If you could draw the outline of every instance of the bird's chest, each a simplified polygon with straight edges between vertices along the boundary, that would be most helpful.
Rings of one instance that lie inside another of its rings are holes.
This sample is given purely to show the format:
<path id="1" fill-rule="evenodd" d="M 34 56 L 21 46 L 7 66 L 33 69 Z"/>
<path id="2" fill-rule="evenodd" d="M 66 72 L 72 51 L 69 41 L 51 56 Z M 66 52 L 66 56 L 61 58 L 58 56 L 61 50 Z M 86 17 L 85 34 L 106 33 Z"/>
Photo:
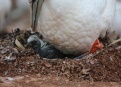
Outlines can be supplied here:
<path id="1" fill-rule="evenodd" d="M 49 35 L 55 35 L 60 34 L 71 35 L 76 34 L 77 31 L 82 33 L 83 32 L 89 31 L 91 29 L 96 29 L 96 25 L 98 25 L 100 20 L 100 16 L 102 15 L 104 8 L 105 10 L 106 2 L 108 0 L 94 0 L 92 3 L 92 0 L 75 0 L 77 1 L 71 0 L 49 0 L 45 0 L 42 7 L 39 20 L 39 26 L 41 30 L 40 32 L 41 32 L 48 36 L 49 38 Z"/>
<path id="2" fill-rule="evenodd" d="M 66 49 L 69 53 L 73 49 L 73 53 L 74 52 L 82 50 L 86 50 L 89 49 L 94 41 L 99 37 L 102 27 L 101 22 L 102 22 L 101 17 L 104 13 L 104 10 L 106 10 L 107 2 L 109 0 L 75 0 L 77 1 L 71 0 L 45 0 L 40 13 L 39 24 L 39 28 L 37 29 L 41 29 L 37 31 L 39 31 L 43 34 L 45 38 L 57 48 L 63 51 Z M 107 12 L 106 15 L 109 14 L 109 16 L 112 15 L 111 12 Z M 72 48 L 76 48 L 74 49 Z"/>

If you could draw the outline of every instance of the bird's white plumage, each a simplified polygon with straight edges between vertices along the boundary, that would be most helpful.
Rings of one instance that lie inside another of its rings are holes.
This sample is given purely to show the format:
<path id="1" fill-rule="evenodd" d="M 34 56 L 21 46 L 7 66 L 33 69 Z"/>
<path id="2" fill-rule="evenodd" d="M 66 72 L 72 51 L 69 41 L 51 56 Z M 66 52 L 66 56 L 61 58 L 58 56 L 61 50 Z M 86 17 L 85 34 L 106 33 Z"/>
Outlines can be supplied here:
<path id="1" fill-rule="evenodd" d="M 23 29 L 23 30 L 28 28 L 29 26 L 30 28 L 30 5 L 28 1 L 29 0 L 0 0 L 0 33 L 3 31 L 7 32 L 11 32 L 12 30 L 10 29 L 14 29 L 19 28 Z M 13 5 L 15 5 L 14 9 L 13 7 L 12 9 Z M 14 1 L 15 1 L 15 3 L 11 2 Z"/>
<path id="2" fill-rule="evenodd" d="M 15 5 L 16 7 L 12 10 L 11 11 L 9 14 L 9 20 L 15 20 L 21 17 L 22 16 L 24 15 L 22 14 L 29 13 L 30 9 L 30 6 L 28 0 L 13 0 L 16 2 L 12 4 L 17 4 Z M 28 12 L 27 13 L 27 11 L 28 11 Z"/>
<path id="3" fill-rule="evenodd" d="M 5 16 L 10 12 L 11 6 L 11 1 L 9 0 L 0 0 L 0 33 L 5 25 L 6 20 Z"/>
<path id="4" fill-rule="evenodd" d="M 117 0 L 76 0 L 77 1 L 71 0 L 44 0 L 39 19 L 38 27 L 38 31 L 40 31 L 46 39 L 58 49 L 67 54 L 73 54 L 78 55 L 89 50 L 94 42 L 98 37 L 104 37 L 106 33 L 106 31 L 110 33 L 107 34 L 111 34 L 114 30 L 113 25 L 115 17 L 116 9 L 116 4 Z"/>
<path id="5" fill-rule="evenodd" d="M 121 38 L 121 0 L 118 0 L 116 4 L 116 11 L 114 23 L 114 28 L 117 35 Z"/>

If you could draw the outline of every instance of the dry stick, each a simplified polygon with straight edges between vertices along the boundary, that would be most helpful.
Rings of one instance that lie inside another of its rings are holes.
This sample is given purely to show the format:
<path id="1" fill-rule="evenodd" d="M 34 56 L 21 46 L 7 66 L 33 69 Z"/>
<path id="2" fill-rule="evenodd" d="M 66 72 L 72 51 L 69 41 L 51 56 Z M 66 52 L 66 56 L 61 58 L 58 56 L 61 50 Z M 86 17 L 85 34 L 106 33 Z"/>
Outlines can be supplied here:
<path id="1" fill-rule="evenodd" d="M 116 40 L 107 46 L 109 47 L 121 41 L 121 37 L 120 39 Z M 77 58 L 81 58 L 88 55 L 89 54 L 91 53 L 88 52 L 84 54 L 83 54 Z M 99 53 L 94 54 L 93 57 L 95 56 L 104 50 L 103 48 Z"/>
<path id="2" fill-rule="evenodd" d="M 120 39 L 116 40 L 107 46 L 109 47 L 121 41 L 121 37 Z"/>
<path id="3" fill-rule="evenodd" d="M 121 37 L 120 39 L 114 41 L 110 44 L 107 46 L 109 47 L 121 41 Z M 105 50 L 103 48 L 98 54 L 103 51 Z M 96 54 L 94 55 L 92 56 L 94 56 L 98 55 Z"/>

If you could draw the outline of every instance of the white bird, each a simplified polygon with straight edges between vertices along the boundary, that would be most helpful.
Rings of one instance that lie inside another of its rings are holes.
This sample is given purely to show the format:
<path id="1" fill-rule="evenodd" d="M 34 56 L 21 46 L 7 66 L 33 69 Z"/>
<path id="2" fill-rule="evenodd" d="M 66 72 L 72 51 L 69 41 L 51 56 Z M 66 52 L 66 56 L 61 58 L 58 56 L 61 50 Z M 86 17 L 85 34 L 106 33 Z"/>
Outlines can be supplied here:
<path id="1" fill-rule="evenodd" d="M 114 30 L 113 26 L 116 15 L 116 4 L 118 0 L 76 0 L 77 1 L 71 0 L 39 0 L 40 1 L 39 5 L 42 5 L 42 8 L 37 10 L 39 11 L 37 12 L 41 11 L 40 12 L 37 31 L 41 32 L 46 39 L 53 45 L 58 49 L 66 54 L 71 54 L 78 55 L 87 51 L 89 51 L 89 50 L 97 38 L 101 37 L 101 38 L 105 37 L 106 32 L 108 32 L 110 40 L 112 41 Z M 37 4 L 33 4 L 35 8 Z M 36 3 L 39 1 L 37 0 L 35 0 Z M 118 3 L 119 5 L 121 4 L 119 3 Z"/>
<path id="2" fill-rule="evenodd" d="M 0 31 L 1 33 L 5 25 L 6 21 L 6 17 L 9 13 L 11 9 L 11 1 L 9 0 L 0 0 Z"/>
<path id="3" fill-rule="evenodd" d="M 23 17 L 23 14 L 29 13 L 30 16 L 30 5 L 28 1 L 29 0 L 11 0 L 12 4 L 12 9 L 10 13 L 9 14 L 9 20 L 15 20 L 21 17 L 22 15 Z"/>
<path id="4" fill-rule="evenodd" d="M 114 27 L 116 34 L 116 36 L 117 34 L 120 39 L 121 37 L 121 0 L 118 0 L 116 4 L 116 11 L 114 23 Z"/>
<path id="5" fill-rule="evenodd" d="M 31 26 L 30 23 L 31 25 L 30 18 L 30 5 L 28 1 L 29 0 L 11 0 L 12 2 L 12 6 L 13 8 L 9 14 L 7 22 L 9 23 L 6 25 L 5 32 L 11 32 L 11 28 L 13 30 L 17 28 L 20 28 L 21 30 L 25 30 L 29 28 Z"/>
<path id="6" fill-rule="evenodd" d="M 1 30 L 0 32 L 2 32 L 2 30 L 5 32 L 11 32 L 11 28 L 13 30 L 17 28 L 26 29 L 30 27 L 30 5 L 28 1 L 29 0 L 0 0 L 0 22 L 1 20 L 0 25 L 0 30 Z"/>

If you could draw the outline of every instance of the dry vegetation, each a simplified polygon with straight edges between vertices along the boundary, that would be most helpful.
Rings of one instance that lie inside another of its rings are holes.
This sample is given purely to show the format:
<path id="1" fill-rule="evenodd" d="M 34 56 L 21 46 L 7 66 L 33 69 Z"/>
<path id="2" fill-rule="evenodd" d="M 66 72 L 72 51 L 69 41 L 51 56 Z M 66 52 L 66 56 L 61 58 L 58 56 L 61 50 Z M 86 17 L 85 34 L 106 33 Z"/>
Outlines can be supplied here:
<path id="1" fill-rule="evenodd" d="M 9 35 L 7 35 L 3 37 L 5 38 L 0 39 L 0 76 L 2 76 L 0 80 L 1 80 L 1 85 L 3 85 L 3 83 L 9 80 L 10 82 L 13 78 L 13 77 L 20 76 L 19 78 L 24 79 L 28 78 L 26 77 L 27 75 L 29 79 L 30 77 L 34 78 L 32 79 L 39 78 L 39 80 L 37 79 L 35 80 L 39 83 L 40 81 L 42 84 L 47 83 L 49 87 L 49 84 L 53 85 L 50 87 L 55 87 L 62 82 L 62 83 L 64 83 L 59 86 L 60 87 L 65 84 L 67 85 L 64 87 L 72 87 L 68 84 L 77 85 L 77 83 L 78 82 L 82 82 L 78 84 L 84 85 L 85 84 L 89 85 L 92 87 L 90 84 L 90 82 L 119 82 L 117 83 L 113 83 L 120 87 L 121 77 L 121 73 L 120 75 L 121 69 L 121 46 L 117 45 L 114 46 L 109 48 L 105 48 L 100 50 L 93 54 L 90 54 L 81 59 L 71 59 L 67 58 L 63 59 L 53 59 L 51 60 L 42 58 L 31 49 L 29 48 L 23 51 L 20 50 L 15 47 L 13 43 L 14 43 L 15 38 Z M 6 77 L 7 78 L 7 79 L 3 81 L 3 79 L 2 77 Z M 96 84 L 98 83 L 91 83 L 96 85 L 94 86 L 97 87 Z M 57 80 L 58 81 L 53 80 L 51 81 L 52 78 Z M 48 87 L 45 85 L 41 86 L 44 87 Z M 111 86 L 114 87 L 112 85 L 108 84 L 106 84 Z M 40 84 L 39 86 L 34 86 L 36 87 L 40 87 Z M 2 86 L 5 87 L 10 87 L 8 86 Z M 7 77 L 12 77 L 12 78 L 8 78 Z M 101 84 L 105 84 L 107 83 L 103 83 Z M 26 87 L 30 87 L 32 86 L 28 86 Z M 20 82 L 23 81 L 22 79 Z M 32 82 L 33 80 L 29 81 Z M 20 86 L 20 83 L 16 83 L 19 84 Z M 64 82 L 67 81 L 67 83 Z M 15 86 L 10 86 L 13 87 Z M 41 82 L 40 80 L 41 78 Z"/>

